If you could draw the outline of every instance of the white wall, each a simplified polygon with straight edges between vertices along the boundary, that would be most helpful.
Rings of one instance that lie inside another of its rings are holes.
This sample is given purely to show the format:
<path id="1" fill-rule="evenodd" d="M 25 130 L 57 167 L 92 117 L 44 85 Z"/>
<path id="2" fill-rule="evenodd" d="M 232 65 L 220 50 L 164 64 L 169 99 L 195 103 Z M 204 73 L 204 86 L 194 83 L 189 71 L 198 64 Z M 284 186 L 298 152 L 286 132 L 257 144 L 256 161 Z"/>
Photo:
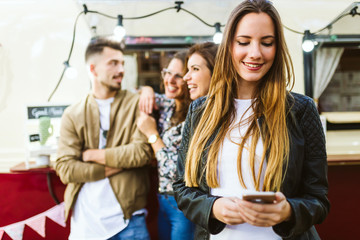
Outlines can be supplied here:
<path id="1" fill-rule="evenodd" d="M 80 10 L 75 2 L 68 0 L 0 0 L 0 64 L 7 67 L 0 72 L 1 93 L 0 100 L 0 162 L 7 161 L 24 161 L 25 151 L 24 127 L 25 105 L 46 103 L 49 96 L 57 82 L 63 69 L 63 62 L 67 59 L 72 37 L 72 30 L 75 18 Z M 89 90 L 89 82 L 83 67 L 83 61 L 84 49 L 90 37 L 90 33 L 84 20 L 80 19 L 72 58 L 69 63 L 79 68 L 79 79 L 71 80 L 65 78 L 53 98 L 53 102 L 59 102 L 66 103 L 75 101 Z"/>
<path id="2" fill-rule="evenodd" d="M 98 10 L 114 15 L 121 13 L 126 17 L 138 16 L 150 13 L 160 9 L 174 5 L 174 1 L 104 1 L 81 1 L 77 2 L 72 0 L 0 0 L 0 150 L 0 172 L 1 162 L 14 163 L 24 160 L 25 153 L 24 140 L 24 114 L 26 104 L 45 103 L 56 84 L 63 69 L 63 62 L 67 59 L 72 38 L 73 24 L 78 13 L 83 10 L 81 4 L 86 2 L 90 10 Z M 351 0 L 273 0 L 274 4 L 280 13 L 284 24 L 292 29 L 302 32 L 308 28 L 313 32 L 327 25 L 354 1 Z M 206 26 L 188 14 L 181 12 L 170 11 L 153 17 L 137 21 L 123 21 L 130 35 L 212 35 L 214 30 Z M 76 40 L 70 64 L 78 69 L 78 78 L 74 80 L 64 78 L 59 88 L 53 97 L 52 102 L 71 103 L 85 95 L 89 90 L 90 85 L 85 71 L 83 58 L 85 48 L 91 36 L 88 25 L 85 20 L 91 19 L 89 14 L 85 17 L 80 17 L 76 33 Z M 240 1 L 220 0 L 207 1 L 203 0 L 192 1 L 186 0 L 183 7 L 195 13 L 211 24 L 218 22 L 225 23 L 230 12 Z M 295 67 L 296 82 L 294 91 L 304 93 L 303 70 L 303 62 L 301 46 L 302 36 L 285 30 L 286 38 Z M 95 20 L 99 23 L 98 32 L 108 33 L 116 23 L 115 19 L 111 21 L 100 17 Z M 339 29 L 350 29 L 349 25 L 345 26 Z"/>

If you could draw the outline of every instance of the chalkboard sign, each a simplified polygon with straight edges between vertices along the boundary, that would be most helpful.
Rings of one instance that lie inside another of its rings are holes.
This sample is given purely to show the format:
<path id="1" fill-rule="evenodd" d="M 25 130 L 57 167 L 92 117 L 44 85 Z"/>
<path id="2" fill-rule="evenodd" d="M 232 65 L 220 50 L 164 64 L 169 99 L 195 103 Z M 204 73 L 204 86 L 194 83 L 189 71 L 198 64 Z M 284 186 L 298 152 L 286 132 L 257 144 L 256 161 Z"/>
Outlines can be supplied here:
<path id="1" fill-rule="evenodd" d="M 46 116 L 52 118 L 61 118 L 62 115 L 64 111 L 68 106 L 69 105 L 63 105 L 57 106 L 52 105 L 48 106 L 28 106 L 27 109 L 27 113 L 28 119 L 38 119 L 41 117 Z"/>

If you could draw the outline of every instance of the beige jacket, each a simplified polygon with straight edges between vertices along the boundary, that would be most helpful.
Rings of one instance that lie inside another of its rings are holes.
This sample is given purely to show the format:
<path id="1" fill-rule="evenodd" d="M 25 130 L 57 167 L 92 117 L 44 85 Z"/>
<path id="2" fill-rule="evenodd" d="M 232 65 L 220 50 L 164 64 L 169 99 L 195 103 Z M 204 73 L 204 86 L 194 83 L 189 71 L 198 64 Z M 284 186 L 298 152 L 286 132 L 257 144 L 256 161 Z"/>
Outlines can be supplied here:
<path id="1" fill-rule="evenodd" d="M 117 93 L 111 106 L 110 119 L 110 128 L 107 137 L 107 144 L 105 152 L 105 156 L 106 166 L 125 169 L 119 173 L 109 177 L 110 183 L 117 199 L 123 210 L 125 219 L 129 219 L 134 211 L 144 208 L 146 204 L 146 200 L 149 184 L 148 171 L 145 165 L 149 164 L 152 157 L 152 151 L 150 146 L 146 142 L 146 137 L 136 128 L 136 121 L 138 114 L 138 95 L 122 90 Z M 86 98 L 75 104 L 68 107 L 65 111 L 62 117 L 61 127 L 57 155 L 57 159 L 54 167 L 62 182 L 67 185 L 65 192 L 65 218 L 67 219 L 70 210 L 74 205 L 78 193 L 85 182 L 97 181 L 105 178 L 105 167 L 100 164 L 82 161 L 82 152 L 87 149 L 98 149 L 99 142 L 100 120 L 98 105 L 93 96 L 90 93 Z"/>

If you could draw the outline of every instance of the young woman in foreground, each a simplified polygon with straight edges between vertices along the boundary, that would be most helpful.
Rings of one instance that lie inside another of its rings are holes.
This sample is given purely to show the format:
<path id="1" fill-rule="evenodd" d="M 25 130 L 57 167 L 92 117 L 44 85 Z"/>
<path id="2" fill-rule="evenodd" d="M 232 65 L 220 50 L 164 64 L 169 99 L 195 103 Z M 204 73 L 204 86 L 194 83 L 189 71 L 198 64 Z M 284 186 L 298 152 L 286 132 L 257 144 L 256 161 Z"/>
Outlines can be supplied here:
<path id="1" fill-rule="evenodd" d="M 191 104 L 185 124 L 178 159 L 178 179 L 173 185 L 176 199 L 179 207 L 190 220 L 196 223 L 195 239 L 320 239 L 313 225 L 324 221 L 329 211 L 327 173 L 327 164 L 324 134 L 316 107 L 311 99 L 302 95 L 288 92 L 286 86 L 293 87 L 293 68 L 285 41 L 280 18 L 277 11 L 268 0 L 246 0 L 236 7 L 231 14 L 225 28 L 223 41 L 220 45 L 207 99 L 201 98 Z M 253 203 L 242 199 L 243 194 L 254 191 L 276 191 L 276 197 L 273 203 L 267 204 Z"/>

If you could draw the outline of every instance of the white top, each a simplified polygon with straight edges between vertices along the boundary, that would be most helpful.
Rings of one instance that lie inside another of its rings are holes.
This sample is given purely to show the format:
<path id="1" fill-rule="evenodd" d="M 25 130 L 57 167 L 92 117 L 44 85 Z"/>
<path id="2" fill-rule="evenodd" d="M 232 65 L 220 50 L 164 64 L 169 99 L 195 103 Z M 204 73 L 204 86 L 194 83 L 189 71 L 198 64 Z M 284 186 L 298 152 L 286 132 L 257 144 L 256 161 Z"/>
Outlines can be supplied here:
<path id="1" fill-rule="evenodd" d="M 84 184 L 79 193 L 75 203 L 71 219 L 71 230 L 69 238 L 71 240 L 98 240 L 107 239 L 118 233 L 127 226 L 128 220 L 125 221 L 121 207 L 115 196 L 110 184 L 109 179 L 105 178 L 94 182 L 88 182 Z M 103 100 L 96 99 L 99 107 L 100 115 L 100 126 L 99 149 L 105 148 L 106 144 L 106 136 L 103 132 L 109 130 L 110 120 L 110 108 L 111 104 L 114 100 L 114 98 L 111 98 Z"/>
<path id="2" fill-rule="evenodd" d="M 211 189 L 211 194 L 218 196 L 242 198 L 242 194 L 249 191 L 255 191 L 255 185 L 252 179 L 249 157 L 249 149 L 251 141 L 251 137 L 245 144 L 242 154 L 241 166 L 243 179 L 247 189 L 244 189 L 240 183 L 237 171 L 237 156 L 239 148 L 239 144 L 241 141 L 241 137 L 244 136 L 250 124 L 244 120 L 253 114 L 253 110 L 250 108 L 252 101 L 251 99 L 241 100 L 235 98 L 236 116 L 233 126 L 239 123 L 242 118 L 245 124 L 242 123 L 240 127 L 237 127 L 230 131 L 230 139 L 229 134 L 225 137 L 218 156 L 218 164 L 217 168 L 218 172 L 219 188 Z M 225 229 L 216 235 L 210 235 L 211 240 L 250 239 L 262 240 L 277 239 L 281 239 L 281 237 L 276 234 L 271 227 L 259 227 L 251 225 L 247 223 L 236 225 L 226 225 Z M 256 147 L 255 166 L 255 173 L 257 174 L 263 150 L 263 145 L 261 140 L 259 140 Z M 266 166 L 266 162 L 265 161 L 261 175 L 261 183 L 260 190 L 262 187 Z"/>

